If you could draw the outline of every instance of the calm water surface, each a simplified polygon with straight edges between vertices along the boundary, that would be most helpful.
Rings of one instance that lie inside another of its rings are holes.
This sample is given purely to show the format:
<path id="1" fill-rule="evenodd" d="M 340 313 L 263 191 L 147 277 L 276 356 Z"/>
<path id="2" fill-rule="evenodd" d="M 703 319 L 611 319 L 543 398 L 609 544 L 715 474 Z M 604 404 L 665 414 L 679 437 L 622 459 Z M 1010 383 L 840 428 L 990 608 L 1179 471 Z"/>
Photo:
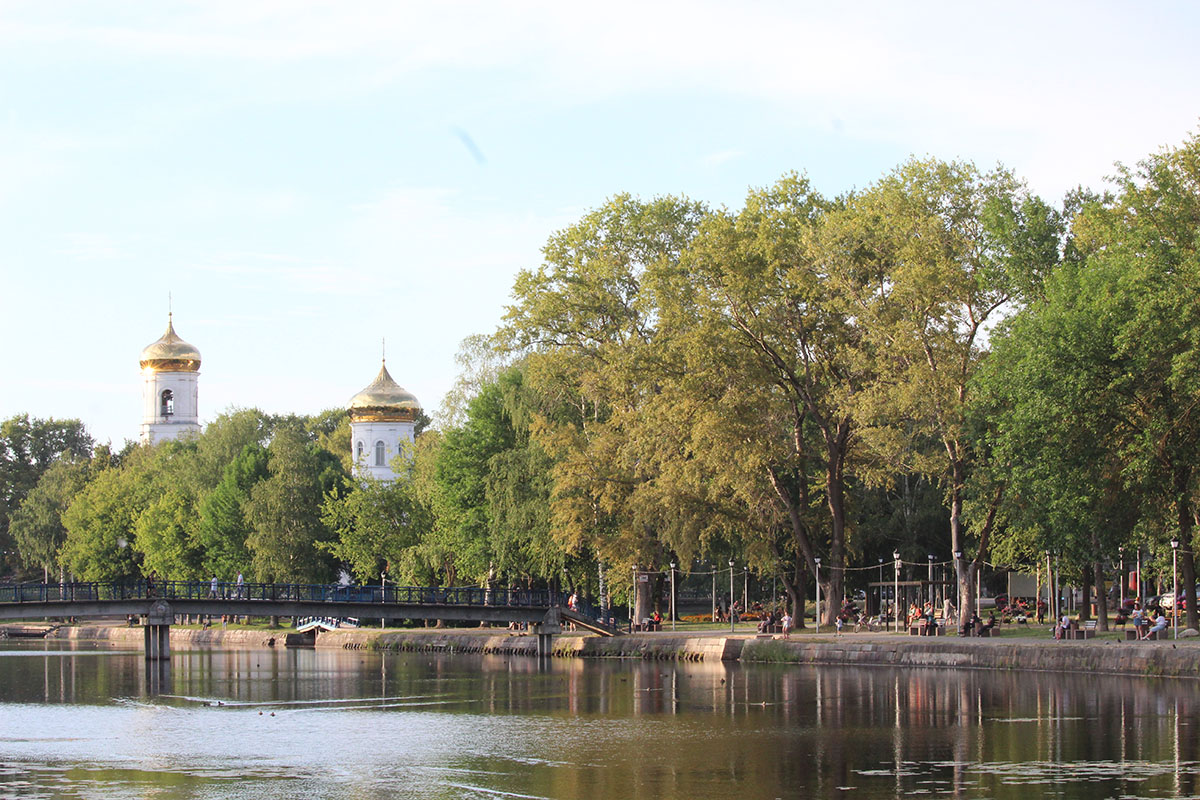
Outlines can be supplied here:
<path id="1" fill-rule="evenodd" d="M 61 650 L 59 642 L 0 649 L 0 797 L 151 798 L 724 798 L 821 797 L 1120 798 L 1197 797 L 1200 766 L 1200 683 L 1072 675 L 626 662 L 559 660 L 540 670 L 534 659 L 286 649 L 177 652 L 168 673 L 147 668 L 139 652 Z"/>

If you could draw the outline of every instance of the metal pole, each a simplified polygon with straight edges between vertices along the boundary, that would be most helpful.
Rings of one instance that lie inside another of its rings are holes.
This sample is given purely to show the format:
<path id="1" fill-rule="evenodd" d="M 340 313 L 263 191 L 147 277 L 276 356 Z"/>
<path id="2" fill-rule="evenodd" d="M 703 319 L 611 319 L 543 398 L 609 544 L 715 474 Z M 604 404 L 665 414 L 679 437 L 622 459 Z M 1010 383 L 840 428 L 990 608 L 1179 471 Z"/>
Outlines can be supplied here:
<path id="1" fill-rule="evenodd" d="M 716 570 L 715 563 L 712 566 L 712 616 L 711 618 L 713 622 L 717 622 L 717 607 L 715 583 Z"/>
<path id="2" fill-rule="evenodd" d="M 631 631 L 635 623 L 634 616 L 635 604 L 637 589 L 637 566 L 636 564 L 632 566 L 633 574 L 633 582 L 631 586 L 631 591 L 629 603 L 629 613 Z"/>
<path id="3" fill-rule="evenodd" d="M 730 623 L 730 630 L 733 634 L 735 630 L 734 623 L 733 600 L 734 594 L 734 562 L 731 558 L 728 563 L 729 564 L 730 578 L 730 583 L 729 604 L 728 608 Z"/>
<path id="4" fill-rule="evenodd" d="M 1142 563 L 1140 546 L 1139 544 L 1137 554 L 1137 575 L 1138 595 L 1137 599 L 1140 604 L 1145 596 L 1144 588 L 1142 583 L 1143 579 Z"/>
<path id="5" fill-rule="evenodd" d="M 1053 574 L 1051 565 L 1050 550 L 1045 550 L 1047 568 L 1046 579 L 1047 592 L 1046 596 L 1047 602 L 1047 611 L 1054 617 L 1056 624 L 1058 619 L 1052 598 Z"/>
<path id="6" fill-rule="evenodd" d="M 1177 555 L 1180 542 L 1177 538 L 1173 538 L 1170 543 L 1172 548 L 1173 574 L 1173 596 L 1172 607 L 1173 629 L 1173 638 L 1178 640 L 1178 625 L 1179 597 L 1178 588 Z"/>
<path id="7" fill-rule="evenodd" d="M 819 572 L 821 561 L 820 557 L 814 559 L 815 565 L 816 599 L 815 620 L 815 633 L 820 634 L 821 607 L 821 590 Z"/>
<path id="8" fill-rule="evenodd" d="M 1120 577 L 1120 591 L 1119 595 L 1120 603 L 1120 613 L 1124 613 L 1125 599 L 1125 586 L 1126 580 L 1124 566 L 1124 547 L 1119 545 L 1118 552 L 1119 550 L 1120 567 L 1119 571 Z"/>
<path id="9" fill-rule="evenodd" d="M 900 633 L 900 608 L 898 591 L 899 575 L 901 564 L 900 554 L 898 550 L 893 552 L 894 561 L 894 588 L 893 607 L 895 619 L 896 633 Z"/>
<path id="10" fill-rule="evenodd" d="M 934 594 L 933 572 L 934 570 L 933 564 L 934 560 L 934 556 L 929 553 L 928 558 L 928 601 L 931 607 L 932 608 L 936 601 Z"/>
<path id="11" fill-rule="evenodd" d="M 674 561 L 670 563 L 671 573 L 671 606 L 670 610 L 672 631 L 676 631 L 676 597 L 675 574 L 676 565 Z"/>
<path id="12" fill-rule="evenodd" d="M 878 558 L 879 566 L 879 585 L 877 589 L 878 601 L 879 605 L 878 610 L 881 620 L 884 612 L 882 589 L 883 587 L 883 558 Z"/>

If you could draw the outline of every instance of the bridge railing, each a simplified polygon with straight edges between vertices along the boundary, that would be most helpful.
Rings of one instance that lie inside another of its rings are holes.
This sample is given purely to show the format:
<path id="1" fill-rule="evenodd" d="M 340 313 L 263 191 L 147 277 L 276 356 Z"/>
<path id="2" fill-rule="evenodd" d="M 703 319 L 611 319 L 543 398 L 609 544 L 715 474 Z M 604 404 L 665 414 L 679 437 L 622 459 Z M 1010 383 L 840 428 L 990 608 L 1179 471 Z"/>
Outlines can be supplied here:
<path id="1" fill-rule="evenodd" d="M 270 583 L 245 583 L 202 581 L 143 581 L 122 582 L 80 582 L 0 585 L 0 603 L 71 603 L 75 602 L 166 599 L 171 600 L 226 600 L 418 605 L 545 607 L 564 604 L 559 593 L 555 591 L 469 587 L 421 587 Z"/>

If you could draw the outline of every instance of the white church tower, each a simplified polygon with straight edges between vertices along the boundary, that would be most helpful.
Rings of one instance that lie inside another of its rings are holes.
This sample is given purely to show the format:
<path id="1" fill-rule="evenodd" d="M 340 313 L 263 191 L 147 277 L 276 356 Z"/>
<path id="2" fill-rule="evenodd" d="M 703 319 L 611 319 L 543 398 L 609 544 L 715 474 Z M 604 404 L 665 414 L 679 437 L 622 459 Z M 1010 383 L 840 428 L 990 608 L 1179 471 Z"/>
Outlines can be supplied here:
<path id="1" fill-rule="evenodd" d="M 415 420 L 421 409 L 416 397 L 395 383 L 386 368 L 385 358 L 380 372 L 373 382 L 353 397 L 349 404 L 352 454 L 355 472 L 359 477 L 368 476 L 386 482 L 394 480 L 396 476 L 390 465 L 393 459 L 415 440 Z"/>
<path id="2" fill-rule="evenodd" d="M 153 445 L 161 441 L 200 432 L 198 409 L 198 377 L 201 358 L 199 351 L 178 336 L 173 327 L 172 316 L 169 312 L 167 330 L 161 338 L 149 345 L 142 351 L 140 361 L 143 384 L 143 415 L 141 427 L 141 442 Z"/>

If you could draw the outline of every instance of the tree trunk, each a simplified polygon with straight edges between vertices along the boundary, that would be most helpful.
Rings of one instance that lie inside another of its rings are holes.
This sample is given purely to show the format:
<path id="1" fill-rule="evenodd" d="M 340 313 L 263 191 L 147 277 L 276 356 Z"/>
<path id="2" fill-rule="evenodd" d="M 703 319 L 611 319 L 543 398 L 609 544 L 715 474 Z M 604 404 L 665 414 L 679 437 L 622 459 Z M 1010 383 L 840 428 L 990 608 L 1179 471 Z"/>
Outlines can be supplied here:
<path id="1" fill-rule="evenodd" d="M 1081 590 L 1082 603 L 1079 612 L 1079 621 L 1088 621 L 1091 617 L 1091 601 L 1092 575 L 1090 570 L 1085 569 L 1082 571 Z"/>
<path id="2" fill-rule="evenodd" d="M 826 477 L 826 491 L 831 518 L 829 576 L 822 588 L 828 599 L 822 611 L 825 623 L 833 627 L 844 596 L 845 536 L 845 504 L 844 463 L 850 428 L 848 421 L 843 420 L 839 426 L 836 438 L 829 444 Z"/>
<path id="3" fill-rule="evenodd" d="M 1103 631 L 1109 630 L 1108 619 L 1109 615 L 1108 608 L 1108 601 L 1107 592 L 1104 588 L 1104 570 L 1103 565 L 1098 559 L 1093 566 L 1095 581 L 1098 588 L 1096 606 L 1096 613 L 1098 624 L 1098 630 Z"/>
<path id="4" fill-rule="evenodd" d="M 653 610 L 653 587 L 648 574 L 635 573 L 634 600 L 634 623 L 639 623 L 643 620 L 651 617 Z"/>
<path id="5" fill-rule="evenodd" d="M 1176 469 L 1175 484 L 1177 501 L 1177 517 L 1179 529 L 1181 568 L 1181 581 L 1180 592 L 1186 607 L 1186 626 L 1191 629 L 1200 630 L 1200 616 L 1196 607 L 1195 585 L 1196 581 L 1195 562 L 1193 554 L 1193 523 L 1194 513 L 1191 502 L 1191 495 L 1188 489 L 1191 482 L 1192 473 L 1189 468 Z M 1178 596 L 1175 601 L 1177 607 L 1180 600 Z"/>

